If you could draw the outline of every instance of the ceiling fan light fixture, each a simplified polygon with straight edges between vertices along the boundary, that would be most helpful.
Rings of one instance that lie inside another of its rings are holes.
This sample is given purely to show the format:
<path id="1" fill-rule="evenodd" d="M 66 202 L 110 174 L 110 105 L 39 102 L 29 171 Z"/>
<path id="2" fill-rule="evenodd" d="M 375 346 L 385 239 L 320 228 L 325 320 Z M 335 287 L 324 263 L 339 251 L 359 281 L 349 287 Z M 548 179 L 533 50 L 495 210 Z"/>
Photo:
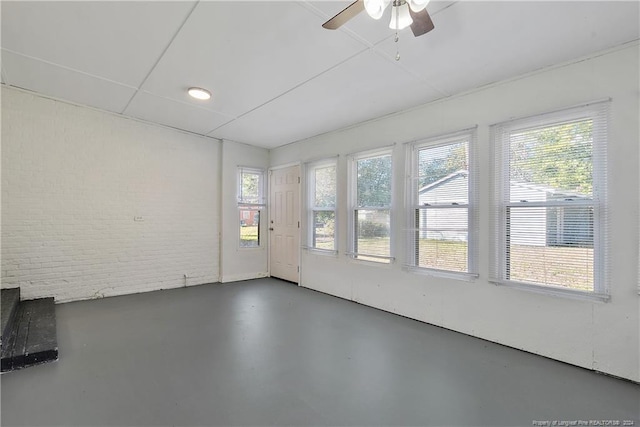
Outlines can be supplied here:
<path id="1" fill-rule="evenodd" d="M 428 4 L 431 0 L 407 0 L 412 11 L 417 13 L 425 9 Z"/>
<path id="2" fill-rule="evenodd" d="M 394 29 L 401 30 L 407 27 L 413 23 L 413 19 L 411 17 L 408 4 L 402 0 L 394 0 L 394 4 L 392 8 L 391 21 L 390 19 L 389 28 Z M 396 4 L 401 2 L 401 4 Z"/>
<path id="3" fill-rule="evenodd" d="M 209 100 L 211 97 L 211 92 L 205 89 L 197 87 L 190 87 L 188 90 L 188 94 L 192 97 L 199 100 Z"/>
<path id="4" fill-rule="evenodd" d="M 387 6 L 390 4 L 391 0 L 364 0 L 364 6 L 366 11 L 369 16 L 376 20 L 381 18 Z"/>

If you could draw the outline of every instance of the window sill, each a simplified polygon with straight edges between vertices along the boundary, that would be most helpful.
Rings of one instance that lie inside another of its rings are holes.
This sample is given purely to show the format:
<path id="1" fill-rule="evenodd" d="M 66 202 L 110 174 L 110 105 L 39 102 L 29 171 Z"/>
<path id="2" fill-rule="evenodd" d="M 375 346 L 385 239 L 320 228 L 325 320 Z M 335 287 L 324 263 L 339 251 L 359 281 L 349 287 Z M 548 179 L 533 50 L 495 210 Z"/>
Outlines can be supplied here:
<path id="1" fill-rule="evenodd" d="M 263 246 L 252 247 L 246 246 L 239 246 L 236 248 L 240 251 L 254 251 L 263 250 L 266 248 Z"/>
<path id="2" fill-rule="evenodd" d="M 588 301 L 606 302 L 610 301 L 610 295 L 572 289 L 563 288 L 532 284 L 528 283 L 496 279 L 490 279 L 490 282 L 500 286 L 524 290 L 530 292 L 579 300 Z"/>
<path id="3" fill-rule="evenodd" d="M 350 262 L 369 265 L 373 266 L 388 267 L 392 266 L 395 262 L 395 257 L 386 257 L 374 255 L 357 254 L 351 253 L 344 254 L 349 258 Z"/>
<path id="4" fill-rule="evenodd" d="M 322 256 L 330 256 L 337 257 L 339 253 L 337 250 L 332 250 L 315 248 L 311 247 L 303 247 L 303 249 L 310 253 L 310 254 Z"/>
<path id="5" fill-rule="evenodd" d="M 454 272 L 454 271 L 443 270 L 426 268 L 411 266 L 405 266 L 405 269 L 407 272 L 421 275 L 435 277 L 451 279 L 470 282 L 473 281 L 479 277 L 479 275 L 475 273 Z"/>

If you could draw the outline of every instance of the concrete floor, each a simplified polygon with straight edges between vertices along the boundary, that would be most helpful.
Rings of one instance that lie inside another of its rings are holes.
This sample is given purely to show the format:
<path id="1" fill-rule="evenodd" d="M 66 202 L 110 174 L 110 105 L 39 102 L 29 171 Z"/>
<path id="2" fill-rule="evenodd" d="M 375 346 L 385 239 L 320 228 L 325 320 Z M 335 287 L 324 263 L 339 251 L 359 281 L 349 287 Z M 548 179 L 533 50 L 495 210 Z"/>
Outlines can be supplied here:
<path id="1" fill-rule="evenodd" d="M 535 421 L 620 420 L 633 420 L 640 426 L 640 386 L 401 317 L 271 279 L 210 285 L 57 305 L 59 361 L 1 375 L 2 426 L 105 425 L 301 425 L 532 426 Z"/>

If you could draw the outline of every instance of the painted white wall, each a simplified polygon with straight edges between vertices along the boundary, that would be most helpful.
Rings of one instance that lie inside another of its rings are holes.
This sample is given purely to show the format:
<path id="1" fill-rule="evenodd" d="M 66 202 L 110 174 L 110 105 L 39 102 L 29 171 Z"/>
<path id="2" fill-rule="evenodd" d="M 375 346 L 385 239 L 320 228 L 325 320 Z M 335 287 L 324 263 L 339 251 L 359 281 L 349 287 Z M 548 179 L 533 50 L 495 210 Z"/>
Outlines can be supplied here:
<path id="1" fill-rule="evenodd" d="M 264 170 L 265 185 L 264 190 L 266 195 L 267 189 L 269 158 L 269 150 L 225 140 L 222 143 L 222 158 L 221 179 L 222 185 L 221 268 L 221 282 L 229 282 L 264 277 L 268 276 L 268 238 L 267 209 L 262 210 L 260 228 L 261 243 L 259 248 L 239 248 L 239 214 L 237 202 L 238 190 L 238 167 L 250 167 Z"/>
<path id="2" fill-rule="evenodd" d="M 2 87 L 2 287 L 20 287 L 24 298 L 52 296 L 59 302 L 125 294 L 214 282 L 219 280 L 219 183 L 220 141 L 201 137 L 42 97 L 14 89 Z M 134 217 L 142 217 L 143 221 L 134 221 Z"/>
<path id="3" fill-rule="evenodd" d="M 276 149 L 271 152 L 271 166 L 339 154 L 338 186 L 339 256 L 326 256 L 304 251 L 301 261 L 301 285 L 306 287 L 461 332 L 577 365 L 640 382 L 640 298 L 637 293 L 638 229 L 638 192 L 633 189 L 638 184 L 639 98 L 639 55 L 638 42 L 625 47 L 500 83 L 394 115 Z M 491 235 L 489 229 L 491 160 L 489 125 L 507 120 L 554 110 L 612 97 L 609 158 L 609 198 L 611 257 L 610 265 L 611 301 L 604 303 L 546 295 L 490 284 L 488 278 Z M 402 208 L 405 179 L 405 156 L 403 143 L 465 129 L 478 124 L 479 183 L 480 191 L 479 278 L 470 282 L 420 275 L 403 270 L 405 240 Z M 373 265 L 346 258 L 346 154 L 387 145 L 394 142 L 395 216 L 395 244 L 397 260 L 393 265 Z"/>

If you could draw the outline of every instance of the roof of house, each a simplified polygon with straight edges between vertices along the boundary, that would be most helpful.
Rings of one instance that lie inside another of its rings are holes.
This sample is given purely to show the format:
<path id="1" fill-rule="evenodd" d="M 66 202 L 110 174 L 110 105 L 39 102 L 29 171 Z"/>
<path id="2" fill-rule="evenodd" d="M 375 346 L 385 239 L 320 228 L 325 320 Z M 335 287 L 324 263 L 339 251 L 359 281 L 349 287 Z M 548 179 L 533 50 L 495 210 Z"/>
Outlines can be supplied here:
<path id="1" fill-rule="evenodd" d="M 461 176 L 468 176 L 468 170 L 459 170 L 452 173 L 442 178 L 419 189 L 419 195 L 424 193 L 440 186 Z"/>
<path id="2" fill-rule="evenodd" d="M 570 197 L 583 198 L 587 198 L 590 196 L 575 192 L 569 192 L 546 186 L 537 185 L 535 184 L 511 180 L 511 185 L 542 192 L 548 193 L 552 195 Z M 460 177 L 468 177 L 468 170 L 459 170 L 442 178 L 419 189 L 419 194 L 422 194 L 432 190 Z"/>

